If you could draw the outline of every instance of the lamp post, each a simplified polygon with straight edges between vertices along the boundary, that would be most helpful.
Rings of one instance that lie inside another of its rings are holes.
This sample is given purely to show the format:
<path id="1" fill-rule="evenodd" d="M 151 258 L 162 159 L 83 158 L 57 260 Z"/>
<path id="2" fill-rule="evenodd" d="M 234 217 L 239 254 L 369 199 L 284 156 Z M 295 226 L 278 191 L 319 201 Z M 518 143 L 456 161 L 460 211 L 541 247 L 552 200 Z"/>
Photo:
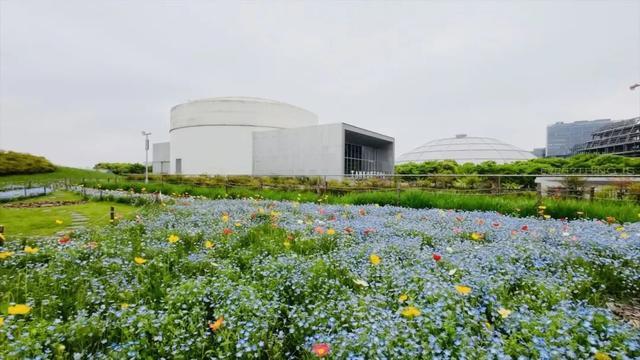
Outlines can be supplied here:
<path id="1" fill-rule="evenodd" d="M 145 184 L 149 183 L 148 182 L 148 160 L 149 142 L 149 135 L 151 135 L 151 132 L 149 132 L 141 131 L 142 135 L 145 136 Z"/>
<path id="2" fill-rule="evenodd" d="M 632 85 L 628 88 L 632 91 L 635 90 L 635 89 L 640 87 L 640 83 L 636 83 Z M 639 109 L 639 116 L 640 114 L 640 107 Z"/>

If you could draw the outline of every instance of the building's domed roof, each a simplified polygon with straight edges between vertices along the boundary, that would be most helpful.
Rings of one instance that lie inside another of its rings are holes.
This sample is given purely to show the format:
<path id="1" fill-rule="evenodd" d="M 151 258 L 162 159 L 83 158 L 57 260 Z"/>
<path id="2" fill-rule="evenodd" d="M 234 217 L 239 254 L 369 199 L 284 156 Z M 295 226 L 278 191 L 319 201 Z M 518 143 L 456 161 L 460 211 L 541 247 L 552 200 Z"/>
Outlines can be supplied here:
<path id="1" fill-rule="evenodd" d="M 493 161 L 499 164 L 508 163 L 521 160 L 526 160 L 536 158 L 532 153 L 496 139 L 481 137 L 469 137 L 463 134 L 455 137 L 435 140 L 429 142 L 421 146 L 401 155 L 396 163 L 421 162 L 439 160 L 454 160 L 458 163 L 462 164 L 468 162 L 478 164 L 487 161 Z"/>

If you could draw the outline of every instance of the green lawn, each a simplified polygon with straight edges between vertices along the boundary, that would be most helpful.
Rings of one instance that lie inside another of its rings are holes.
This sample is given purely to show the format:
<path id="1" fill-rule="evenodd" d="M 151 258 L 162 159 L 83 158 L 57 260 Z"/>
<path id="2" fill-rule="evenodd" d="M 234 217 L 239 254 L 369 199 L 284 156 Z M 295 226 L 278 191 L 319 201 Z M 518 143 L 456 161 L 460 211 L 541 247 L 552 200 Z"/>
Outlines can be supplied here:
<path id="1" fill-rule="evenodd" d="M 54 172 L 37 174 L 11 175 L 0 176 L 0 186 L 5 185 L 16 185 L 30 182 L 35 183 L 48 183 L 68 179 L 71 181 L 82 181 L 82 179 L 100 179 L 104 180 L 109 179 L 113 180 L 117 177 L 113 174 L 100 172 L 98 171 L 59 166 Z"/>
<path id="2" fill-rule="evenodd" d="M 12 208 L 0 207 L 0 225 L 5 225 L 5 234 L 9 241 L 12 237 L 33 236 L 49 236 L 61 231 L 69 230 L 72 223 L 72 213 L 78 213 L 88 218 L 87 225 L 92 226 L 105 225 L 109 224 L 109 213 L 111 205 L 115 207 L 117 216 L 128 218 L 132 217 L 137 211 L 136 207 L 121 203 L 92 201 L 82 204 L 40 208 Z M 68 192 L 56 192 L 54 194 L 27 200 L 20 201 L 20 203 L 48 201 L 81 200 L 79 195 Z M 55 220 L 61 220 L 63 224 L 57 224 Z"/>

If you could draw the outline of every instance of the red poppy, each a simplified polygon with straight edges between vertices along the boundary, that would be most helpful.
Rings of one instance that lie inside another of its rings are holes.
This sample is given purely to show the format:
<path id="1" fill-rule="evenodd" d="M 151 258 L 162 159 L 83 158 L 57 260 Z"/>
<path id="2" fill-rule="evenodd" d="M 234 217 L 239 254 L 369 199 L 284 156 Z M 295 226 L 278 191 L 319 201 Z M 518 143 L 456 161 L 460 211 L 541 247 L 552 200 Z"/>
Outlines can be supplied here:
<path id="1" fill-rule="evenodd" d="M 375 229 L 371 228 L 366 228 L 363 232 L 366 237 L 368 235 L 375 232 Z"/>
<path id="2" fill-rule="evenodd" d="M 312 347 L 312 352 L 317 356 L 322 358 L 328 355 L 330 351 L 330 347 L 328 344 L 324 343 L 317 343 L 319 344 L 314 344 Z"/>
<path id="3" fill-rule="evenodd" d="M 60 244 L 67 244 L 71 240 L 69 236 L 67 235 L 65 235 L 59 239 L 58 242 Z"/>
<path id="4" fill-rule="evenodd" d="M 456 216 L 455 219 L 460 222 L 461 222 L 465 219 L 464 218 L 460 216 Z"/>
<path id="5" fill-rule="evenodd" d="M 366 215 L 366 212 L 364 208 L 360 208 L 359 211 L 359 215 L 364 216 Z"/>
<path id="6" fill-rule="evenodd" d="M 225 235 L 229 235 L 233 233 L 233 230 L 232 230 L 228 228 L 224 228 L 223 230 L 223 234 Z"/>
<path id="7" fill-rule="evenodd" d="M 433 259 L 437 262 L 441 260 L 442 256 L 438 253 L 433 253 L 432 255 Z"/>
<path id="8" fill-rule="evenodd" d="M 334 214 L 332 214 L 330 218 L 329 217 L 328 221 L 336 221 L 337 219 L 336 215 Z"/>
<path id="9" fill-rule="evenodd" d="M 326 210 L 322 208 L 319 209 L 319 214 L 323 215 L 326 214 Z"/>
<path id="10" fill-rule="evenodd" d="M 502 224 L 496 222 L 491 225 L 495 228 L 499 228 L 501 225 Z"/>
<path id="11" fill-rule="evenodd" d="M 522 231 L 527 231 L 529 230 L 528 225 L 523 225 L 521 228 Z"/>
<path id="12" fill-rule="evenodd" d="M 350 227 L 346 227 L 344 230 L 344 232 L 348 234 L 352 234 L 353 233 L 353 229 Z"/>

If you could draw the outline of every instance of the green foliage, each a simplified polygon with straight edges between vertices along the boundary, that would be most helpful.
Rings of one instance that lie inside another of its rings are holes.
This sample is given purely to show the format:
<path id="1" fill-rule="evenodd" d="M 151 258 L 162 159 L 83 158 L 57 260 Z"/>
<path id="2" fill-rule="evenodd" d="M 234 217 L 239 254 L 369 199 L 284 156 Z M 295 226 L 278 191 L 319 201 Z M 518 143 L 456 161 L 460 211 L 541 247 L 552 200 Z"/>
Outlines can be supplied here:
<path id="1" fill-rule="evenodd" d="M 99 163 L 94 166 L 94 169 L 99 170 L 108 170 L 113 173 L 118 175 L 127 174 L 144 174 L 145 170 L 145 165 L 138 163 Z M 151 172 L 151 166 L 148 171 Z"/>
<path id="2" fill-rule="evenodd" d="M 499 164 L 489 161 L 474 165 L 470 163 L 459 164 L 452 160 L 438 161 L 429 161 L 421 163 L 405 163 L 395 167 L 397 174 L 415 175 L 420 174 L 537 174 L 553 172 L 568 173 L 574 173 L 579 171 L 596 172 L 611 172 L 620 171 L 624 169 L 631 170 L 635 173 L 640 173 L 640 159 L 615 155 L 582 154 L 566 158 L 539 158 L 506 164 Z"/>
<path id="3" fill-rule="evenodd" d="M 32 174 L 53 172 L 57 169 L 50 161 L 43 157 L 29 154 L 10 151 L 0 151 L 0 176 L 4 175 L 27 174 Z"/>

